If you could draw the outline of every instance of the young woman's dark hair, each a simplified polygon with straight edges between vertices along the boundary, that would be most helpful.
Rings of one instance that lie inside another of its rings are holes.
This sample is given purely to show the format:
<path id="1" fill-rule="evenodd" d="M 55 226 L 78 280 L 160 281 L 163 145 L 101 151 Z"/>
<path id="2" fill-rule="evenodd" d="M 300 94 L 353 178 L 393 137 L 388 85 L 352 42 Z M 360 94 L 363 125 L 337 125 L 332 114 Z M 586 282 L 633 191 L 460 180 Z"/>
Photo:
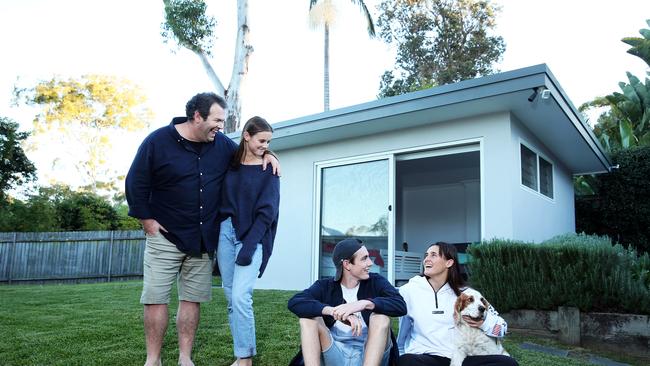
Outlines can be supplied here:
<path id="1" fill-rule="evenodd" d="M 439 254 L 446 260 L 452 259 L 454 263 L 448 270 L 447 275 L 447 282 L 457 296 L 459 296 L 461 292 L 461 288 L 465 288 L 465 281 L 462 276 L 459 263 L 457 250 L 455 246 L 446 242 L 437 242 L 430 245 L 427 249 L 433 246 L 438 246 L 439 250 Z"/>
<path id="2" fill-rule="evenodd" d="M 249 136 L 253 137 L 256 134 L 260 132 L 273 132 L 273 129 L 269 123 L 263 118 L 258 116 L 254 116 L 247 121 L 242 129 L 242 133 L 240 139 L 239 146 L 233 157 L 231 165 L 235 170 L 241 165 L 241 161 L 245 158 L 246 152 L 246 142 L 244 138 L 244 133 L 247 132 Z"/>
<path id="3" fill-rule="evenodd" d="M 192 120 L 195 111 L 198 111 L 200 116 L 204 119 L 208 117 L 211 108 L 214 103 L 218 104 L 221 108 L 225 110 L 227 106 L 225 99 L 218 95 L 214 93 L 205 92 L 207 93 L 200 93 L 192 97 L 186 104 L 186 116 L 188 120 Z"/>

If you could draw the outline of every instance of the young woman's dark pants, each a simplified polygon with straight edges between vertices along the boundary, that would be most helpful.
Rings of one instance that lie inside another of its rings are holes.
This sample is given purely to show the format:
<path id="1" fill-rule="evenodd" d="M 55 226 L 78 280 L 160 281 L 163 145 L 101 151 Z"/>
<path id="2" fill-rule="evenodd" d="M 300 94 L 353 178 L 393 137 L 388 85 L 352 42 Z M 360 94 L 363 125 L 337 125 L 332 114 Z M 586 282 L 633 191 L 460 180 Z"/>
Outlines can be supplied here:
<path id="1" fill-rule="evenodd" d="M 399 361 L 399 366 L 450 366 L 450 359 L 440 356 L 421 354 L 405 354 L 400 356 Z M 485 356 L 469 356 L 464 359 L 462 366 L 518 366 L 516 360 L 510 357 L 501 355 L 487 355 Z"/>

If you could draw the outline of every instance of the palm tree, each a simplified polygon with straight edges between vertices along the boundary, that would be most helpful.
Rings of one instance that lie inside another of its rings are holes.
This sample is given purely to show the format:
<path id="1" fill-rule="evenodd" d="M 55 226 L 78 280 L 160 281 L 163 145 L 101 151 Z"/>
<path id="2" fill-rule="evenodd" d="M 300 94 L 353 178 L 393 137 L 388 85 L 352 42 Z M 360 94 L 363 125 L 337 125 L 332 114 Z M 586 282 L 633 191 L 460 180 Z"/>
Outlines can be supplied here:
<path id="1" fill-rule="evenodd" d="M 310 8 L 309 12 L 311 25 L 315 28 L 323 26 L 324 30 L 324 110 L 329 111 L 329 28 L 337 19 L 336 8 L 332 0 L 310 0 Z M 369 36 L 374 37 L 375 35 L 374 23 L 370 14 L 363 0 L 349 0 L 354 4 L 359 6 L 360 10 L 366 21 L 367 29 Z"/>

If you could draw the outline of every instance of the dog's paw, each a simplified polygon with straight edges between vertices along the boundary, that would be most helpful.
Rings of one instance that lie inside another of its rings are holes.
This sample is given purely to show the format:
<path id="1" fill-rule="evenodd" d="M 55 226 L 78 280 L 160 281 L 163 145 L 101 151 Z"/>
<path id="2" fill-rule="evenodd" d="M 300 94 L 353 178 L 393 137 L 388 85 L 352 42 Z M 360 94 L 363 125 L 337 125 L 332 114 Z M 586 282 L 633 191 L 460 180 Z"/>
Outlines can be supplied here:
<path id="1" fill-rule="evenodd" d="M 465 357 L 465 355 L 458 353 L 454 353 L 451 358 L 450 362 L 450 366 L 462 366 L 462 363 Z"/>

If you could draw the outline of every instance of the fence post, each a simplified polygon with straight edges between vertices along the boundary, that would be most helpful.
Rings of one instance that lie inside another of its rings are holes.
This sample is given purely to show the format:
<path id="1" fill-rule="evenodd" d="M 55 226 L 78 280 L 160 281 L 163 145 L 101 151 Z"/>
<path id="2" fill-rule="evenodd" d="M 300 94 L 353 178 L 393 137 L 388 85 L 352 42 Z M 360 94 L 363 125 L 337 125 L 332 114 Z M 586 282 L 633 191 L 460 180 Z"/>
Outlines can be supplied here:
<path id="1" fill-rule="evenodd" d="M 558 309 L 558 320 L 559 332 L 558 337 L 561 342 L 572 345 L 580 346 L 581 342 L 581 333 L 580 312 L 578 308 L 561 306 Z"/>
<path id="2" fill-rule="evenodd" d="M 108 269 L 108 273 L 107 278 L 108 282 L 111 282 L 112 264 L 113 242 L 114 244 L 114 231 L 111 231 L 110 237 L 109 248 L 109 252 Z"/>
<path id="3" fill-rule="evenodd" d="M 12 284 L 12 272 L 13 272 L 12 268 L 12 264 L 14 260 L 14 256 L 13 254 L 14 252 L 17 239 L 17 232 L 14 232 L 13 235 L 12 243 L 10 245 L 8 257 L 8 272 L 7 276 L 8 280 L 8 284 Z"/>

